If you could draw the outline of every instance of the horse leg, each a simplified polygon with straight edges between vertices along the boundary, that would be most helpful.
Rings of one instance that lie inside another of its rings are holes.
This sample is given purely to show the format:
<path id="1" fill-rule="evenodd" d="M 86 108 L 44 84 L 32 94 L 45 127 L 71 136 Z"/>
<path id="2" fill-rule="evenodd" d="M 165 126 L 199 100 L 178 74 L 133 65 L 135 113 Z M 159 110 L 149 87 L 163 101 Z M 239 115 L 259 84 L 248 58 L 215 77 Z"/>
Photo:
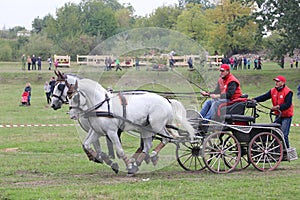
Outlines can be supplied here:
<path id="1" fill-rule="evenodd" d="M 119 171 L 119 167 L 118 164 L 114 162 L 111 160 L 110 159 L 110 155 L 109 157 L 106 153 L 102 152 L 101 153 L 101 157 L 107 165 L 111 167 L 112 170 L 116 173 L 120 172 Z"/>
<path id="2" fill-rule="evenodd" d="M 89 129 L 88 134 L 84 141 L 83 145 L 83 149 L 90 161 L 93 161 L 99 163 L 103 163 L 103 159 L 101 157 L 101 146 L 99 141 L 99 137 L 95 132 L 93 129 Z M 91 148 L 91 143 L 94 145 L 96 152 Z"/>
<path id="3" fill-rule="evenodd" d="M 155 167 L 156 163 L 157 164 L 159 158 L 158 154 L 165 146 L 169 141 L 169 139 L 167 139 L 163 138 L 163 139 L 155 148 L 152 152 L 150 156 L 151 161 Z"/>
<path id="4" fill-rule="evenodd" d="M 145 138 L 141 139 L 141 144 L 143 144 L 143 148 L 141 153 L 138 154 L 136 158 L 132 157 L 130 160 L 129 166 L 128 169 L 128 175 L 133 175 L 139 170 L 138 168 L 147 157 L 149 154 L 149 150 L 151 149 L 152 145 L 152 137 L 147 137 L 149 138 Z M 142 148 L 140 146 L 140 148 L 138 150 Z"/>
<path id="5" fill-rule="evenodd" d="M 101 151 L 101 146 L 99 140 L 99 135 L 97 135 L 93 129 L 90 129 L 87 137 L 84 142 L 83 147 L 83 148 L 89 159 L 90 160 L 99 163 L 103 163 L 103 161 L 109 166 L 110 166 L 115 173 L 118 173 L 119 169 L 119 168 L 118 164 L 113 162 L 107 154 Z M 96 151 L 96 152 L 91 148 L 90 147 L 90 143 L 92 143 Z"/>
<path id="6" fill-rule="evenodd" d="M 108 136 L 106 136 L 106 140 L 108 151 L 109 156 L 114 159 L 115 157 L 113 145 L 112 141 L 110 140 Z"/>
<path id="7" fill-rule="evenodd" d="M 114 159 L 115 157 L 115 155 L 112 141 L 110 139 L 107 135 L 106 137 L 106 140 L 108 149 L 108 153 L 110 157 L 110 158 Z M 118 133 L 117 131 L 118 137 L 121 143 L 121 139 L 120 136 L 121 138 L 121 133 L 124 131 L 120 129 L 118 129 Z"/>
<path id="8" fill-rule="evenodd" d="M 129 160 L 127 156 L 125 154 L 120 141 L 119 136 L 118 134 L 114 134 L 117 132 L 110 130 L 107 133 L 107 135 L 112 142 L 115 146 L 116 148 L 116 153 L 118 157 L 119 158 L 123 160 L 127 168 L 128 168 Z"/>
<path id="9" fill-rule="evenodd" d="M 101 163 L 102 165 L 103 161 L 100 155 L 101 155 L 102 151 L 100 143 L 98 139 L 94 141 L 93 140 L 92 144 L 95 150 L 95 153 L 91 153 L 93 154 L 95 159 L 93 161 L 97 163 Z"/>

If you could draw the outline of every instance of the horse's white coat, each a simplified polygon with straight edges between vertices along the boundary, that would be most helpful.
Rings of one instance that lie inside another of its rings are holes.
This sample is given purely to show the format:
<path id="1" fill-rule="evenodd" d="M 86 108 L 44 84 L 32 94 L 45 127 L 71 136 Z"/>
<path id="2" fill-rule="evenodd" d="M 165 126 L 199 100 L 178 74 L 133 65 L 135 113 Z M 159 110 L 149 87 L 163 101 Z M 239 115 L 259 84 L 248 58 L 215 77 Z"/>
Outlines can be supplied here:
<path id="1" fill-rule="evenodd" d="M 123 94 L 126 100 L 126 120 L 128 120 L 134 124 L 128 123 L 121 119 L 116 118 L 100 117 L 92 116 L 88 117 L 91 127 L 95 132 L 89 134 L 84 144 L 88 148 L 92 141 L 98 137 L 92 134 L 106 133 L 116 146 L 117 155 L 121 158 L 125 156 L 120 142 L 117 136 L 117 130 L 124 124 L 123 131 L 138 130 L 140 133 L 142 138 L 151 143 L 151 144 L 145 144 L 143 152 L 148 154 L 152 145 L 152 140 L 149 140 L 154 134 L 159 133 L 163 135 L 169 135 L 166 128 L 166 125 L 171 125 L 175 118 L 183 125 L 193 138 L 193 129 L 186 119 L 185 114 L 185 110 L 181 103 L 175 100 L 170 101 L 156 94 L 147 92 L 140 92 L 137 94 Z M 118 95 L 110 96 L 111 94 L 106 91 L 101 85 L 96 82 L 89 79 L 78 80 L 78 86 L 77 91 L 69 100 L 70 107 L 72 108 L 69 113 L 72 119 L 77 119 L 88 109 L 104 101 L 107 94 L 111 99 L 96 110 L 98 111 L 110 112 L 117 116 L 123 116 L 123 107 L 120 99 Z M 135 124 L 142 126 L 146 127 L 146 129 L 140 128 Z"/>

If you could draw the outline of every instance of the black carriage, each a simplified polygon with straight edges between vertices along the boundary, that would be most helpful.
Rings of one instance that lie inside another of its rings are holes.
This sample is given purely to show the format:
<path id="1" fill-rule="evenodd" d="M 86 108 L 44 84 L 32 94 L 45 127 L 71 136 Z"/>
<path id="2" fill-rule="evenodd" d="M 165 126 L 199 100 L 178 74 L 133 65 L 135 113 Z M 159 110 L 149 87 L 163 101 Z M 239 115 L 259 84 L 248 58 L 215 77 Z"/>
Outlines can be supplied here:
<path id="1" fill-rule="evenodd" d="M 206 120 L 202 118 L 197 111 L 191 110 L 187 110 L 187 116 L 196 131 L 196 136 L 193 142 L 187 139 L 179 138 L 174 141 L 177 145 L 176 152 L 177 160 L 180 166 L 186 170 L 197 171 L 207 168 L 214 173 L 227 173 L 236 170 L 245 169 L 251 164 L 257 169 L 261 171 L 269 171 L 273 170 L 279 165 L 281 161 L 289 161 L 297 159 L 297 153 L 295 148 L 287 148 L 282 132 L 280 128 L 280 124 L 273 122 L 273 112 L 270 112 L 271 123 L 264 124 L 255 122 L 258 117 L 257 110 L 257 103 L 246 98 L 240 98 L 233 102 L 226 103 L 219 106 L 218 115 L 212 120 Z M 245 110 L 247 110 L 247 114 L 245 116 Z"/>

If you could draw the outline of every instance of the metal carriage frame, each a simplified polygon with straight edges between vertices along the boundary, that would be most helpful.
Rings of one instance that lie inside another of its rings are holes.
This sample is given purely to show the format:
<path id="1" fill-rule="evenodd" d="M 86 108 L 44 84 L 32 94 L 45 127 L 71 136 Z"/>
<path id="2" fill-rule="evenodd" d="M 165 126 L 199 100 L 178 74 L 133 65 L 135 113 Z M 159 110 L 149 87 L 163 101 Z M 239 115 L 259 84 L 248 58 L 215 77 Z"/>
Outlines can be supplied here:
<path id="1" fill-rule="evenodd" d="M 221 120 L 206 120 L 200 117 L 197 111 L 188 111 L 194 116 L 189 119 L 198 134 L 194 141 L 178 141 L 176 152 L 177 160 L 181 167 L 187 170 L 202 170 L 206 168 L 215 173 L 228 173 L 237 170 L 241 170 L 246 168 L 252 164 L 258 171 L 271 171 L 277 168 L 282 161 L 289 161 L 297 159 L 297 153 L 295 148 L 287 148 L 283 134 L 280 128 L 280 124 L 273 123 L 272 118 L 272 112 L 270 112 L 271 123 L 265 124 L 261 124 L 255 123 L 255 119 L 258 118 L 256 107 L 256 102 L 247 99 L 247 101 L 239 102 L 234 105 L 234 109 L 240 105 L 253 110 L 251 116 L 247 116 L 243 115 L 226 113 Z"/>

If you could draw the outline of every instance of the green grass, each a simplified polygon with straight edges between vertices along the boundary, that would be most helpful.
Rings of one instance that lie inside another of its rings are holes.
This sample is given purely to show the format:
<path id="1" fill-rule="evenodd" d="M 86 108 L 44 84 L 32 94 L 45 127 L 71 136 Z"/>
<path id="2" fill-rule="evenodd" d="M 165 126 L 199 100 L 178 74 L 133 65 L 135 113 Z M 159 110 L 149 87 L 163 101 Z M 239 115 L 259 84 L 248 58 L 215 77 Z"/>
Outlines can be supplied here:
<path id="1" fill-rule="evenodd" d="M 265 173 L 259 172 L 251 166 L 245 170 L 223 175 L 212 173 L 206 170 L 192 173 L 184 171 L 175 160 L 175 151 L 170 163 L 158 167 L 148 166 L 151 172 L 142 172 L 133 177 L 127 177 L 123 170 L 117 175 L 108 167 L 88 161 L 81 147 L 80 134 L 75 126 L 65 127 L 34 127 L 0 128 L 0 199 L 104 199 L 241 199 L 299 199 L 300 165 L 300 160 L 289 162 L 282 162 L 276 170 Z M 67 114 L 68 106 L 56 111 L 46 106 L 46 99 L 43 89 L 44 82 L 49 80 L 53 73 L 44 67 L 42 71 L 21 71 L 17 63 L 0 63 L 0 78 L 1 96 L 0 107 L 1 111 L 0 124 L 74 124 Z M 96 78 L 104 87 L 113 86 L 115 90 L 143 88 L 157 90 L 183 91 L 200 90 L 177 79 L 172 80 L 173 72 L 150 72 L 142 68 L 141 73 L 132 70 L 114 71 L 102 73 L 100 69 L 94 67 L 90 68 L 73 64 L 71 68 L 60 69 L 65 72 L 71 72 Z M 300 82 L 298 69 L 280 69 L 275 63 L 264 63 L 263 70 L 259 71 L 248 70 L 232 71 L 240 80 L 244 94 L 248 93 L 250 98 L 262 94 L 274 86 L 273 78 L 278 75 L 286 76 L 288 85 L 294 92 L 295 115 L 292 123 L 300 123 L 300 117 L 299 110 L 300 102 L 296 97 L 296 88 Z M 20 107 L 21 94 L 28 80 L 32 86 L 32 107 Z M 290 136 L 290 144 L 297 149 L 300 156 L 300 127 L 291 127 Z M 124 148 L 127 152 L 132 152 L 138 146 L 138 140 L 125 134 L 123 138 Z M 197 83 L 202 84 L 198 72 L 189 72 L 185 69 L 175 69 Z M 192 105 L 198 107 L 201 102 L 194 99 L 182 98 L 186 106 Z M 174 144 L 167 144 L 166 154 L 174 150 Z M 143 79 L 150 78 L 144 83 L 135 83 L 136 78 Z M 268 122 L 268 115 L 261 114 L 261 121 Z M 6 152 L 8 148 L 15 148 L 16 151 Z M 161 159 L 158 164 L 164 164 L 165 159 Z M 165 84 L 160 84 L 159 80 L 164 80 Z M 270 105 L 269 101 L 263 105 Z"/>

